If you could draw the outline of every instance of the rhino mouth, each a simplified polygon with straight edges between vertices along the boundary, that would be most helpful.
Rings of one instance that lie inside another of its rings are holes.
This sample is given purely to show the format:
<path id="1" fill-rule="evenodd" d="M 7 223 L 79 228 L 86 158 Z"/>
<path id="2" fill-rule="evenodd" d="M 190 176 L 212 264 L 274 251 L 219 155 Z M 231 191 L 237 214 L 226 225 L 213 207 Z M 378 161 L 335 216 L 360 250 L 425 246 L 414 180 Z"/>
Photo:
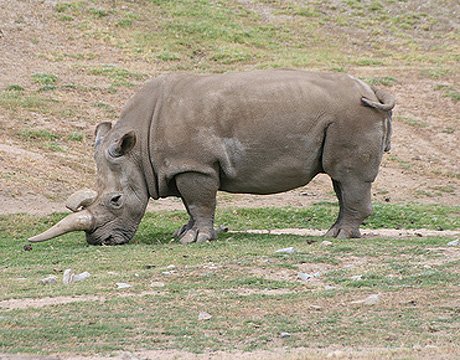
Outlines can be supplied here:
<path id="1" fill-rule="evenodd" d="M 127 243 L 133 238 L 137 228 L 128 227 L 124 228 L 100 227 L 91 232 L 86 232 L 86 239 L 88 244 L 95 245 L 122 245 Z"/>

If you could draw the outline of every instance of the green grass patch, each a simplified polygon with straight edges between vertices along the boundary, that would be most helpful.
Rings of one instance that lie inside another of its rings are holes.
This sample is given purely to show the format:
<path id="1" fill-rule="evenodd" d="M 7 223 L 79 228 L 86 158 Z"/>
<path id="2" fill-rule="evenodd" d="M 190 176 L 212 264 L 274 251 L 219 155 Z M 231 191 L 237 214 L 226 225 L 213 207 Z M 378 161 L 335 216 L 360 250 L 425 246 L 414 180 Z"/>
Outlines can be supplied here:
<path id="1" fill-rule="evenodd" d="M 447 97 L 456 102 L 460 100 L 460 92 L 455 88 L 449 85 L 439 84 L 440 85 L 436 85 L 434 89 L 442 92 L 444 97 Z"/>
<path id="2" fill-rule="evenodd" d="M 393 77 L 389 76 L 384 76 L 386 77 L 378 77 L 364 78 L 363 80 L 369 84 L 372 85 L 392 86 L 398 83 L 397 79 Z"/>
<path id="3" fill-rule="evenodd" d="M 279 334 L 284 331 L 291 334 L 284 344 L 289 347 L 325 347 L 341 344 L 348 346 L 390 347 L 411 346 L 427 341 L 438 346 L 459 342 L 460 336 L 455 330 L 460 317 L 455 305 L 458 298 L 459 260 L 450 254 L 446 238 L 364 239 L 334 240 L 332 247 L 323 247 L 320 239 L 290 235 L 222 234 L 216 242 L 183 246 L 171 239 L 171 232 L 186 220 L 185 212 L 159 212 L 146 215 L 134 240 L 130 245 L 115 247 L 86 246 L 83 234 L 69 234 L 45 243 L 33 244 L 29 251 L 24 251 L 25 237 L 47 228 L 66 215 L 58 214 L 39 218 L 27 215 L 0 216 L 0 300 L 15 298 L 17 304 L 24 298 L 39 298 L 65 296 L 73 298 L 76 302 L 36 308 L 31 303 L 24 309 L 0 309 L 0 352 L 5 353 L 56 354 L 62 353 L 107 354 L 117 350 L 172 349 L 201 353 L 209 350 L 244 351 L 279 348 Z M 240 209 L 219 211 L 218 219 L 232 220 L 239 228 L 277 226 L 276 222 L 266 223 L 268 216 L 281 218 L 284 227 L 295 226 L 313 213 L 330 219 L 332 204 L 319 204 L 303 213 L 294 209 Z M 376 217 L 387 226 L 403 219 L 415 219 L 424 227 L 458 225 L 458 207 L 378 204 Z M 61 281 L 63 272 L 67 267 L 79 272 L 89 271 L 92 276 L 83 282 L 64 286 Z M 373 306 L 359 305 L 359 301 L 374 293 L 380 294 L 381 302 Z M 297 278 L 298 272 L 320 272 L 313 281 L 303 281 Z M 41 285 L 38 280 L 53 274 L 59 279 L 56 285 Z M 292 255 L 276 253 L 277 248 L 292 246 L 298 251 Z M 197 316 L 204 310 L 213 316 L 210 320 L 200 321 Z M 132 284 L 130 289 L 117 290 L 117 281 Z M 235 217 L 242 217 L 240 224 Z"/>
<path id="4" fill-rule="evenodd" d="M 8 86 L 4 89 L 7 91 L 11 91 L 15 92 L 13 91 L 21 92 L 25 90 L 24 87 L 21 86 L 17 84 L 12 84 Z"/>
<path id="5" fill-rule="evenodd" d="M 56 140 L 60 138 L 60 136 L 45 129 L 37 129 L 33 128 L 35 129 L 24 129 L 20 131 L 18 133 L 20 137 L 26 140 Z"/>
<path id="6" fill-rule="evenodd" d="M 16 111 L 22 109 L 44 113 L 47 113 L 51 111 L 52 104 L 56 102 L 51 99 L 35 93 L 26 93 L 25 91 L 11 90 L 8 90 L 0 92 L 0 107 L 10 111 Z"/>
<path id="7" fill-rule="evenodd" d="M 419 128 L 427 128 L 429 124 L 424 121 L 417 118 L 415 118 L 411 116 L 400 115 L 396 117 L 396 121 L 399 121 L 408 125 L 412 127 Z"/>
<path id="8" fill-rule="evenodd" d="M 83 142 L 85 138 L 85 135 L 83 133 L 79 132 L 72 132 L 67 136 L 67 140 L 70 141 L 79 142 Z"/>
<path id="9" fill-rule="evenodd" d="M 56 84 L 58 80 L 57 76 L 53 74 L 43 73 L 36 73 L 32 75 L 32 79 L 34 83 L 44 86 L 52 86 Z"/>

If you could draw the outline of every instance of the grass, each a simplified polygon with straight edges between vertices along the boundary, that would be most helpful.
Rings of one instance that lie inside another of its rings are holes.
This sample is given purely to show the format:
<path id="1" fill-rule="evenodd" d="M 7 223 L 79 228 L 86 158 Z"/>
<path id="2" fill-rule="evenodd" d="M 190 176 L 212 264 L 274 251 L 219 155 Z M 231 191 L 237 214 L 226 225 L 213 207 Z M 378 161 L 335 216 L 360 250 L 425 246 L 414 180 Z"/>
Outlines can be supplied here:
<path id="1" fill-rule="evenodd" d="M 449 98 L 455 102 L 459 101 L 460 99 L 460 92 L 453 87 L 448 85 L 440 84 L 438 85 L 436 85 L 434 89 L 443 93 L 443 96 Z"/>
<path id="2" fill-rule="evenodd" d="M 449 253 L 446 238 L 435 238 L 339 240 L 328 247 L 321 246 L 321 239 L 288 235 L 287 236 L 223 233 L 216 242 L 186 246 L 171 241 L 171 232 L 186 220 L 185 212 L 159 212 L 146 215 L 134 240 L 130 245 L 118 247 L 87 247 L 81 234 L 70 234 L 46 243 L 34 244 L 31 251 L 23 251 L 25 237 L 47 228 L 64 215 L 57 214 L 42 218 L 25 215 L 4 216 L 0 217 L 0 269 L 0 300 L 65 296 L 78 297 L 76 302 L 39 308 L 31 306 L 24 309 L 0 309 L 0 352 L 105 354 L 117 350 L 156 349 L 179 349 L 194 352 L 269 349 L 282 345 L 292 347 L 325 347 L 340 343 L 346 346 L 408 347 L 429 342 L 441 347 L 460 341 L 458 329 L 459 314 L 455 304 L 459 295 L 459 258 Z M 335 210 L 332 204 L 319 204 L 309 209 L 250 209 L 224 210 L 218 213 L 217 221 L 232 224 L 232 229 L 298 226 L 307 219 L 320 227 L 328 226 Z M 394 226 L 459 229 L 459 207 L 377 204 L 375 215 L 366 226 Z M 66 286 L 59 281 L 66 268 L 72 268 L 77 272 L 89 271 L 92 275 L 86 281 Z M 376 293 L 380 294 L 382 301 L 373 307 L 353 303 Z M 307 282 L 297 279 L 298 271 L 320 273 L 319 277 Z M 59 280 L 55 285 L 40 285 L 39 279 L 55 274 Z M 294 246 L 298 251 L 291 255 L 275 253 L 278 248 Z M 209 321 L 198 321 L 199 311 L 205 311 L 213 316 Z M 116 290 L 116 282 L 126 282 L 132 285 L 130 289 Z M 279 337 L 282 331 L 292 335 L 283 341 Z M 95 295 L 100 299 L 79 298 Z"/>

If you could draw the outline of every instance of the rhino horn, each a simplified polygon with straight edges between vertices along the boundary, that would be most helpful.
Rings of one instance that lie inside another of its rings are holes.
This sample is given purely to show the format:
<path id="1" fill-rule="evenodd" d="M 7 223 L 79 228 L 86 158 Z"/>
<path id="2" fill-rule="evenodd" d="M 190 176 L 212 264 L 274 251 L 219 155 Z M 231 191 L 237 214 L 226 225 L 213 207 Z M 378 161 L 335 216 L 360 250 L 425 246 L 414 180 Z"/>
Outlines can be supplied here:
<path id="1" fill-rule="evenodd" d="M 76 192 L 69 197 L 66 202 L 65 206 L 70 210 L 74 212 L 78 211 L 80 207 L 84 207 L 83 208 L 87 207 L 93 203 L 97 197 L 98 193 L 94 191 L 89 189 L 84 189 Z"/>
<path id="2" fill-rule="evenodd" d="M 31 242 L 40 242 L 45 241 L 64 234 L 75 231 L 89 231 L 93 228 L 94 217 L 88 210 L 84 210 L 79 212 L 71 214 L 60 221 L 49 229 L 42 233 L 38 235 L 32 237 L 28 239 Z"/>

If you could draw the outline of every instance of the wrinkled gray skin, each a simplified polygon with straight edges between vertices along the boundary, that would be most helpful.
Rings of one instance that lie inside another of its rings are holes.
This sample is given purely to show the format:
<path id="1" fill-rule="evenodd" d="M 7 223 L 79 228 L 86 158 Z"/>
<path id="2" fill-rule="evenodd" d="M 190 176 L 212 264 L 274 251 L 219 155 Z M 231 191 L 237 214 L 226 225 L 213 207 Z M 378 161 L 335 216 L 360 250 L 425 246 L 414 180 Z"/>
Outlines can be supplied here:
<path id="1" fill-rule="evenodd" d="M 69 207 L 76 213 L 69 216 L 69 226 L 57 224 L 65 230 L 54 230 L 34 237 L 30 241 L 42 241 L 68 231 L 85 230 L 89 244 L 122 244 L 128 242 L 134 235 L 150 197 L 156 199 L 171 196 L 181 197 L 191 220 L 175 233 L 182 243 L 201 242 L 217 238 L 213 224 L 217 190 L 237 193 L 270 194 L 286 191 L 306 185 L 320 172 L 330 176 L 339 201 L 340 211 L 337 221 L 325 235 L 335 237 L 360 237 L 359 227 L 364 219 L 371 214 L 371 185 L 377 175 L 383 152 L 390 149 L 391 123 L 391 110 L 394 105 L 394 97 L 381 90 L 374 89 L 357 79 L 345 74 L 318 73 L 290 70 L 274 70 L 218 75 L 169 74 L 151 80 L 129 101 L 116 125 L 101 122 L 96 129 L 95 159 L 97 166 L 97 191 L 91 196 L 78 194 Z M 80 227 L 73 228 L 75 221 Z"/>

